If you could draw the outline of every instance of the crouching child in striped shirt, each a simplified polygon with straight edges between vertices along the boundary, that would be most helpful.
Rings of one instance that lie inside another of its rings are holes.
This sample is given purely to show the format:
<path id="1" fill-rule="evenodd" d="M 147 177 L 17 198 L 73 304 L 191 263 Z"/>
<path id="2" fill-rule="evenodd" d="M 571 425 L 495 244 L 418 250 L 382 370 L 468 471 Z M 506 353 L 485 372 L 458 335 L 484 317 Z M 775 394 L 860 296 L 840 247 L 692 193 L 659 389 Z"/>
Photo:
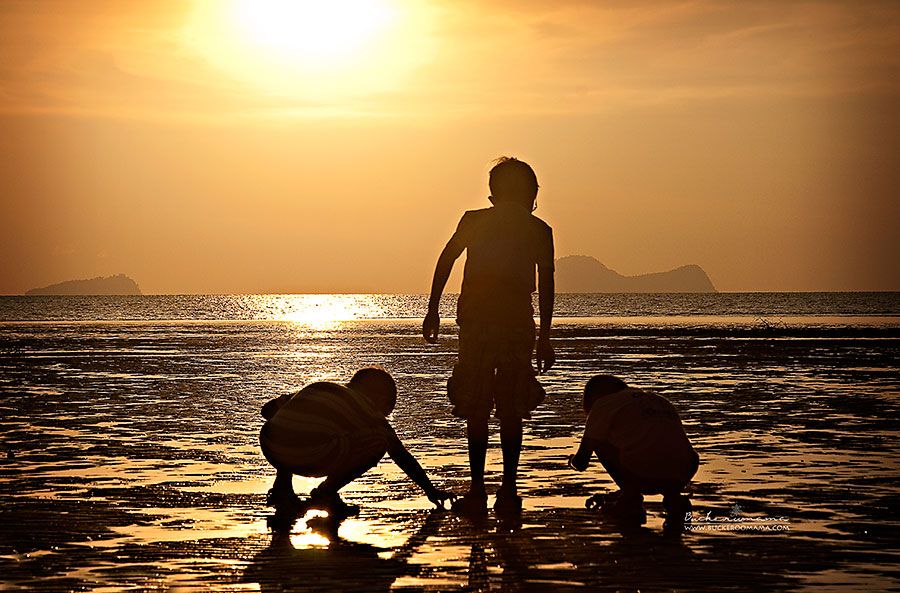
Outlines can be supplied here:
<path id="1" fill-rule="evenodd" d="M 364 368 L 357 372 L 346 386 L 328 382 L 314 383 L 293 394 L 287 394 L 266 403 L 261 410 L 266 421 L 260 432 L 260 442 L 263 454 L 277 471 L 276 479 L 268 495 L 267 504 L 275 508 L 300 513 L 310 508 L 326 510 L 330 517 L 339 519 L 359 514 L 358 506 L 345 503 L 339 496 L 339 490 L 376 465 L 386 453 L 421 488 L 432 503 L 441 508 L 454 495 L 434 487 L 424 470 L 401 442 L 387 419 L 396 404 L 397 390 L 393 378 L 381 368 Z M 294 474 L 310 477 L 325 477 L 324 481 L 311 492 L 307 500 L 301 501 L 293 491 L 292 478 Z"/>

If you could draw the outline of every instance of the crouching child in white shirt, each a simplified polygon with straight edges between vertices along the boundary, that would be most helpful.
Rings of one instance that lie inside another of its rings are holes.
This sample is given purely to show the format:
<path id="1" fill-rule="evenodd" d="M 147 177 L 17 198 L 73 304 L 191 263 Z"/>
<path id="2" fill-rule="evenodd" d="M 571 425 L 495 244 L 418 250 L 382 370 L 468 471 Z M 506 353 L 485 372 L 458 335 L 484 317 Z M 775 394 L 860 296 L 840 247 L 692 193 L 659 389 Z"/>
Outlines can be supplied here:
<path id="1" fill-rule="evenodd" d="M 597 508 L 605 515 L 629 522 L 644 523 L 646 516 L 643 505 L 643 495 L 662 494 L 668 524 L 683 522 L 685 515 L 691 508 L 689 499 L 681 493 L 698 470 L 699 458 L 686 435 L 677 411 L 670 401 L 661 396 L 628 386 L 625 382 L 611 375 L 597 375 L 586 384 L 583 399 L 584 410 L 587 418 L 584 435 L 577 452 L 569 457 L 569 466 L 578 471 L 585 471 L 594 453 L 620 490 L 613 494 L 591 496 L 586 503 L 587 508 Z"/>

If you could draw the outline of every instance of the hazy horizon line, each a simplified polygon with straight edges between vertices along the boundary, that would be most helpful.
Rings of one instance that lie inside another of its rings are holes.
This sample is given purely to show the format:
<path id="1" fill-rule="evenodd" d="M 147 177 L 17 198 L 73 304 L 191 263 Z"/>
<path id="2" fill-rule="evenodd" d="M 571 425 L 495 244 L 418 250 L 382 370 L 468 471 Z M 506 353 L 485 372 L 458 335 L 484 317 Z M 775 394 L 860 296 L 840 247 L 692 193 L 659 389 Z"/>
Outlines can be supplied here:
<path id="1" fill-rule="evenodd" d="M 0 294 L 0 298 L 13 297 L 44 298 L 73 297 L 77 298 L 86 297 L 143 297 L 166 296 L 294 296 L 321 295 L 360 296 L 382 295 L 401 296 L 429 296 L 429 292 L 397 292 L 391 291 L 369 292 L 365 291 L 355 292 L 335 292 L 319 291 L 297 292 L 150 292 L 137 295 L 131 294 L 74 294 L 52 295 L 29 295 L 22 293 L 6 293 Z M 876 294 L 895 294 L 900 293 L 900 289 L 893 290 L 740 290 L 736 291 L 728 290 L 717 290 L 713 292 L 691 292 L 679 291 L 657 292 L 583 292 L 557 291 L 554 295 L 584 295 L 588 294 L 609 295 L 649 295 L 660 294 L 673 295 L 696 294 L 710 295 L 763 294 L 855 294 L 859 293 Z M 444 296 L 459 296 L 459 291 L 444 292 Z"/>

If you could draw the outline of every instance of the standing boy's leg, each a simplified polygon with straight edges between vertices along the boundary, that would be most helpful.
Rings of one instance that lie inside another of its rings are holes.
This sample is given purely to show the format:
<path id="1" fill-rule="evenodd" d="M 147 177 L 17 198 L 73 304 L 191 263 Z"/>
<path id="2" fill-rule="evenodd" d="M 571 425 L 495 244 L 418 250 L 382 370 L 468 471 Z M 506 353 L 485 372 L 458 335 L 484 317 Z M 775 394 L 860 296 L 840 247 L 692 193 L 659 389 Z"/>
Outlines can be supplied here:
<path id="1" fill-rule="evenodd" d="M 493 362 L 486 348 L 488 344 L 484 331 L 466 326 L 460 326 L 458 361 L 454 368 L 452 377 L 448 383 L 448 394 L 454 406 L 453 414 L 466 420 L 466 432 L 471 480 L 468 492 L 452 504 L 452 509 L 463 514 L 477 515 L 486 511 L 486 492 L 484 480 L 485 459 L 488 446 L 488 423 L 493 404 L 491 389 L 493 381 Z"/>
<path id="2" fill-rule="evenodd" d="M 501 426 L 501 445 L 503 457 L 503 479 L 494 504 L 494 510 L 503 515 L 513 515 L 521 512 L 522 502 L 517 492 L 517 474 L 522 442 L 522 419 L 516 416 L 501 416 L 500 420 Z"/>
<path id="3" fill-rule="evenodd" d="M 485 496 L 484 472 L 489 432 L 487 418 L 476 417 L 467 419 L 467 430 L 468 452 L 471 476 L 469 493 L 481 497 Z"/>
<path id="4" fill-rule="evenodd" d="M 455 512 L 472 517 L 478 517 L 487 512 L 487 498 L 484 480 L 484 471 L 486 455 L 488 444 L 488 416 L 478 414 L 467 418 L 466 428 L 468 445 L 468 453 L 471 478 L 469 490 L 465 495 L 455 500 L 451 505 L 451 509 Z"/>
<path id="5" fill-rule="evenodd" d="M 494 383 L 494 392 L 501 431 L 501 443 L 503 458 L 503 480 L 494 508 L 501 511 L 521 511 L 521 499 L 517 493 L 517 477 L 523 438 L 523 422 L 544 398 L 544 390 L 536 379 L 531 360 L 535 336 L 533 323 L 521 328 L 503 328 L 498 330 L 493 350 L 497 356 L 497 370 Z"/>
<path id="6" fill-rule="evenodd" d="M 504 416 L 500 419 L 501 431 L 501 445 L 503 460 L 503 477 L 501 487 L 507 494 L 515 495 L 517 491 L 517 473 L 522 444 L 523 431 L 521 418 Z"/>

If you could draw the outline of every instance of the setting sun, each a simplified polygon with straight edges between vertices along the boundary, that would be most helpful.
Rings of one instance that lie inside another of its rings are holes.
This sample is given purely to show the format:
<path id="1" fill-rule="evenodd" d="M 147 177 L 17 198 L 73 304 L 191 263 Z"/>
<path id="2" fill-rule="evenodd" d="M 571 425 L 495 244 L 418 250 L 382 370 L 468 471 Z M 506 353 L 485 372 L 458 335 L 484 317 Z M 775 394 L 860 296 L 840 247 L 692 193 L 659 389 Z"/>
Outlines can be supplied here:
<path id="1" fill-rule="evenodd" d="M 424 4 L 408 0 L 333 0 L 329 2 L 315 2 L 307 0 L 232 0 L 228 2 L 198 2 L 184 30 L 186 44 L 227 76 L 250 84 L 267 94 L 286 96 L 332 105 L 344 99 L 395 88 L 432 54 L 429 27 L 433 18 Z"/>
<path id="2" fill-rule="evenodd" d="M 385 0 L 332 0 L 325 2 L 282 0 L 236 0 L 233 4 L 232 17 L 251 42 L 273 52 L 277 58 L 291 60 L 311 68 L 330 68 L 342 61 L 353 59 L 388 29 L 397 12 Z"/>

